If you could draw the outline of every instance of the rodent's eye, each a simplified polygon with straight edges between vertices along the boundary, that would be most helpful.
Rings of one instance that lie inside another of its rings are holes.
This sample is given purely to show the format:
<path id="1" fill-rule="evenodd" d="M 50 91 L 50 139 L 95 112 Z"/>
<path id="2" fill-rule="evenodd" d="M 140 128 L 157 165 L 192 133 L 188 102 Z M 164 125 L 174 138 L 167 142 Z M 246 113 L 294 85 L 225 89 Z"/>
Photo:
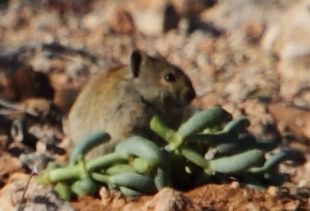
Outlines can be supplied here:
<path id="1" fill-rule="evenodd" d="M 176 80 L 176 78 L 174 74 L 172 73 L 168 73 L 166 74 L 165 75 L 165 80 L 168 82 L 175 82 Z"/>

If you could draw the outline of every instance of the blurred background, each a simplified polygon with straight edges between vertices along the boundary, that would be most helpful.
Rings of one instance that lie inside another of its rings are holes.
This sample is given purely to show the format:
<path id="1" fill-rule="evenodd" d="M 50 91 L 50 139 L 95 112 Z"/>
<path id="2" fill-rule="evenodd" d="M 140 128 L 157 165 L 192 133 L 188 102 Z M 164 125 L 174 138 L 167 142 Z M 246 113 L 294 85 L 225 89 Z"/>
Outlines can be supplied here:
<path id="1" fill-rule="evenodd" d="M 172 63 L 181 67 L 190 77 L 198 95 L 192 105 L 201 108 L 219 104 L 235 115 L 247 115 L 252 123 L 250 130 L 258 137 L 280 137 L 283 143 L 303 152 L 307 160 L 306 164 L 295 170 L 289 169 L 288 172 L 294 171 L 293 184 L 301 186 L 309 182 L 310 168 L 310 16 L 310 0 L 304 0 L 116 0 L 0 0 L 0 148 L 1 154 L 0 169 L 8 176 L 14 171 L 20 171 L 18 156 L 28 151 L 48 154 L 53 157 L 63 154 L 65 136 L 62 124 L 77 95 L 90 76 L 94 73 L 128 63 L 128 56 L 134 48 L 138 48 L 150 54 L 159 54 L 165 57 Z M 7 169 L 7 159 L 19 167 Z M 23 162 L 31 169 L 30 161 L 28 157 Z M 0 184 L 6 184 L 6 180 L 0 177 Z"/>
<path id="2" fill-rule="evenodd" d="M 133 1 L 119 0 L 115 1 L 83 0 L 27 0 L 23 1 L 13 0 L 0 0 L 0 49 L 23 48 L 23 52 L 15 50 L 15 54 L 23 54 L 21 60 L 26 61 L 36 71 L 48 73 L 53 86 L 57 90 L 71 85 L 82 75 L 121 63 L 127 63 L 128 54 L 134 48 L 139 48 L 149 53 L 154 54 L 158 53 L 166 57 L 171 62 L 180 66 L 191 76 L 199 96 L 209 98 L 215 93 L 217 97 L 238 103 L 247 98 L 263 98 L 267 100 L 277 100 L 281 99 L 301 107 L 309 107 L 310 103 L 309 83 L 310 27 L 310 5 L 309 0 L 237 0 L 233 1 L 225 0 L 139 0 Z M 60 46 L 41 47 L 42 44 L 56 44 Z M 59 79 L 62 73 L 67 74 Z"/>
<path id="3" fill-rule="evenodd" d="M 292 127 L 298 129 L 298 135 L 309 138 L 310 134 L 309 123 L 294 123 L 289 117 L 296 116 L 296 112 L 304 119 L 309 117 L 310 99 L 310 0 L 233 0 L 116 0 L 27 0 L 23 1 L 13 0 L 8 1 L 0 0 L 0 68 L 1 72 L 0 93 L 4 99 L 21 102 L 32 97 L 48 99 L 60 109 L 65 117 L 76 96 L 92 73 L 128 63 L 128 55 L 134 48 L 138 48 L 150 54 L 159 54 L 167 58 L 170 62 L 179 66 L 191 77 L 198 96 L 195 105 L 199 107 L 220 104 L 229 110 L 256 114 L 261 113 L 258 118 L 262 118 L 264 109 L 273 112 L 273 116 L 263 119 L 264 124 L 278 117 L 282 119 L 285 113 L 288 124 L 280 125 L 283 131 Z M 272 103 L 267 109 L 265 103 Z M 32 102 L 26 105 L 33 106 Z"/>

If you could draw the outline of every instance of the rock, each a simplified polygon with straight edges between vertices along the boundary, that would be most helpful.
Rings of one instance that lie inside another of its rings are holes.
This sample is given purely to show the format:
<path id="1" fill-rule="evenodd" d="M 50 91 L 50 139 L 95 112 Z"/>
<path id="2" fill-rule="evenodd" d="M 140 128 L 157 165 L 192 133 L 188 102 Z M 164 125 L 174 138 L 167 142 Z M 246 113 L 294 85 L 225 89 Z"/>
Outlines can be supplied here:
<path id="1" fill-rule="evenodd" d="M 50 187 L 44 187 L 41 185 L 37 184 L 35 176 L 30 179 L 30 175 L 28 175 L 21 173 L 17 173 L 12 175 L 7 185 L 2 188 L 0 192 L 0 210 L 17 210 L 18 208 L 26 211 L 37 210 L 35 211 L 58 210 L 69 211 L 73 210 L 69 203 L 61 201 L 56 195 L 55 192 L 52 192 Z M 26 183 L 30 180 L 29 184 Z M 24 198 L 22 197 L 24 193 Z M 21 201 L 24 200 L 24 202 Z"/>
<path id="2" fill-rule="evenodd" d="M 100 197 L 101 195 L 103 205 L 106 210 L 121 210 L 125 211 L 136 210 L 145 210 L 164 211 L 169 210 L 173 211 L 182 210 L 200 210 L 197 204 L 193 204 L 191 199 L 187 198 L 184 193 L 170 188 L 164 188 L 157 193 L 157 194 L 152 197 L 147 196 L 143 197 L 140 197 L 135 200 L 135 198 L 125 197 L 116 192 L 107 190 L 106 188 L 102 188 L 100 192 Z"/>
<path id="3" fill-rule="evenodd" d="M 306 110 L 301 109 L 297 107 L 289 106 L 284 105 L 279 103 L 273 103 L 268 106 L 269 110 L 277 122 L 278 122 L 278 126 L 281 132 L 283 133 L 287 132 L 285 130 L 289 129 L 291 132 L 297 136 L 304 137 L 309 140 L 310 140 L 310 113 Z"/>
<path id="4" fill-rule="evenodd" d="M 279 77 L 281 78 L 281 86 L 280 93 L 285 99 L 294 101 L 294 103 L 300 106 L 310 107 L 310 101 L 309 96 L 305 97 L 305 93 L 309 93 L 309 91 L 303 92 L 304 88 L 309 87 L 310 76 L 309 72 L 310 62 L 310 27 L 305 27 L 310 25 L 310 14 L 309 10 L 310 6 L 310 2 L 306 0 L 302 0 L 285 12 L 287 14 L 280 18 L 279 21 L 269 27 L 263 40 L 263 49 L 270 51 L 279 56 L 280 62 L 278 68 Z"/>

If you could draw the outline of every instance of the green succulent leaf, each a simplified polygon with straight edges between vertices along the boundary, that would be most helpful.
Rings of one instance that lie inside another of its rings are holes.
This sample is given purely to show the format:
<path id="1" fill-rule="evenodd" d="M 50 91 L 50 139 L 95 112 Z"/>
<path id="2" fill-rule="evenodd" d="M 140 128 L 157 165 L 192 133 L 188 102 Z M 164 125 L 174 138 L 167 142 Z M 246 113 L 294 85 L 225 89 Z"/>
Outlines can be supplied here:
<path id="1" fill-rule="evenodd" d="M 57 183 L 55 187 L 54 188 L 55 192 L 57 193 L 60 198 L 66 201 L 70 201 L 72 197 L 72 192 L 69 185 L 68 185 L 64 183 Z"/>
<path id="2" fill-rule="evenodd" d="M 71 187 L 72 192 L 79 196 L 92 195 L 93 195 L 97 192 L 98 188 L 99 188 L 97 184 L 94 180 L 89 177 L 84 177 L 86 178 L 83 178 L 74 182 Z"/>
<path id="3" fill-rule="evenodd" d="M 132 163 L 131 161 L 131 165 L 135 170 L 135 171 L 139 173 L 148 175 L 149 174 L 154 170 L 157 165 L 153 162 L 149 160 L 138 157 L 138 158 L 133 159 Z"/>
<path id="4" fill-rule="evenodd" d="M 96 173 L 92 173 L 92 175 L 93 179 L 99 182 L 118 187 L 123 186 L 143 193 L 150 194 L 155 193 L 156 189 L 154 181 L 151 177 L 139 174 L 135 172 L 123 172 L 118 174 L 112 175 L 107 175 Z"/>
<path id="5" fill-rule="evenodd" d="M 85 156 L 89 151 L 98 146 L 105 143 L 110 140 L 110 135 L 104 132 L 99 132 L 97 133 L 96 133 L 89 135 L 79 142 L 79 143 L 73 150 L 70 157 L 70 164 L 72 165 L 74 164 Z"/>
<path id="6" fill-rule="evenodd" d="M 153 142 L 147 139 L 140 136 L 133 136 L 121 142 L 116 146 L 115 151 L 117 153 L 128 155 L 128 156 L 133 155 L 142 158 L 146 159 L 156 164 L 165 165 L 165 160 L 164 158 L 165 156 L 157 145 Z"/>
<path id="7" fill-rule="evenodd" d="M 190 161 L 203 168 L 207 168 L 209 165 L 209 163 L 204 157 L 193 150 L 187 147 L 182 147 L 180 151 L 183 156 Z"/>
<path id="8" fill-rule="evenodd" d="M 117 174 L 110 177 L 109 181 L 111 182 L 109 183 L 115 184 L 119 186 L 123 186 L 136 190 L 140 191 L 144 193 L 151 194 L 156 192 L 156 189 L 155 184 L 153 179 L 147 176 L 142 175 L 134 172 L 125 172 L 123 173 Z"/>
<path id="9" fill-rule="evenodd" d="M 152 129 L 158 135 L 169 143 L 173 138 L 176 132 L 172 129 L 165 125 L 159 118 L 160 117 L 155 116 L 151 119 L 150 124 L 151 131 Z"/>
<path id="10" fill-rule="evenodd" d="M 86 164 L 86 168 L 88 171 L 92 171 L 107 167 L 118 164 L 123 163 L 127 163 L 129 159 L 129 157 L 127 154 L 114 152 L 114 153 L 107 154 L 94 159 L 87 162 Z"/>
<path id="11" fill-rule="evenodd" d="M 136 190 L 134 190 L 130 188 L 123 186 L 119 186 L 119 190 L 122 191 L 120 192 L 126 196 L 133 197 L 142 196 L 140 195 L 144 194 Z"/>
<path id="12" fill-rule="evenodd" d="M 243 172 L 250 168 L 255 166 L 261 163 L 264 159 L 264 152 L 261 150 L 257 149 L 253 149 L 234 155 L 220 158 L 212 160 L 209 161 L 209 167 L 207 171 L 211 170 L 211 172 L 216 172 L 229 174 L 233 174 Z"/>
<path id="13" fill-rule="evenodd" d="M 157 190 L 160 190 L 165 187 L 171 186 L 171 182 L 169 176 L 171 176 L 167 174 L 167 171 L 166 171 L 161 168 L 157 168 L 157 170 L 156 174 L 154 178 L 154 180 Z"/>
<path id="14" fill-rule="evenodd" d="M 240 118 L 231 121 L 224 127 L 223 132 L 226 132 L 230 134 L 234 133 L 236 134 L 241 131 L 248 127 L 249 125 L 250 127 L 250 120 L 249 122 L 248 118 L 244 117 L 240 117 Z"/>
<path id="15" fill-rule="evenodd" d="M 57 168 L 52 170 L 48 173 L 49 181 L 51 181 L 53 183 L 62 182 L 70 180 L 80 179 L 84 173 L 84 170 L 81 165 L 77 165 L 73 166 L 70 166 Z"/>
<path id="16" fill-rule="evenodd" d="M 274 170 L 280 163 L 286 160 L 296 160 L 294 159 L 298 158 L 298 154 L 296 151 L 292 150 L 284 150 L 280 152 L 273 155 L 265 161 L 264 165 L 261 167 L 254 167 L 250 169 L 249 168 L 249 172 L 254 173 L 265 173 L 269 171 L 270 169 Z"/>
<path id="17" fill-rule="evenodd" d="M 112 175 L 125 172 L 133 172 L 136 170 L 133 167 L 127 164 L 117 164 L 115 165 L 114 165 L 108 168 L 106 171 L 107 174 Z"/>
<path id="18" fill-rule="evenodd" d="M 209 109 L 197 112 L 184 123 L 181 125 L 177 132 L 179 133 L 182 138 L 185 138 L 194 134 L 202 131 L 207 127 L 214 127 L 220 125 L 224 122 L 228 121 L 232 118 L 230 114 L 226 111 L 220 107 L 214 107 Z"/>

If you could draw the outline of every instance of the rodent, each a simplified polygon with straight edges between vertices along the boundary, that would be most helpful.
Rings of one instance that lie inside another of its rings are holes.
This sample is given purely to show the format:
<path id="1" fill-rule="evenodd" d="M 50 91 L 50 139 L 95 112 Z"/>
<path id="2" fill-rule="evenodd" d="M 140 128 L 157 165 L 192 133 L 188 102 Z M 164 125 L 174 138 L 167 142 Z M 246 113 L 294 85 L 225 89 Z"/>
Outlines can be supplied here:
<path id="1" fill-rule="evenodd" d="M 155 115 L 159 116 L 162 120 L 172 127 L 176 127 L 180 122 L 183 114 L 184 108 L 188 106 L 196 94 L 192 84 L 188 76 L 179 68 L 171 64 L 165 59 L 159 56 L 153 57 L 139 50 L 135 50 L 130 54 L 130 65 L 102 72 L 90 79 L 81 92 L 74 103 L 69 113 L 68 120 L 68 136 L 72 141 L 73 147 L 89 134 L 100 131 L 105 131 L 111 135 L 111 140 L 101 146 L 97 147 L 87 154 L 89 159 L 112 151 L 116 144 L 123 139 L 133 134 L 142 135 L 149 138 L 153 135 L 149 128 L 150 119 Z"/>

